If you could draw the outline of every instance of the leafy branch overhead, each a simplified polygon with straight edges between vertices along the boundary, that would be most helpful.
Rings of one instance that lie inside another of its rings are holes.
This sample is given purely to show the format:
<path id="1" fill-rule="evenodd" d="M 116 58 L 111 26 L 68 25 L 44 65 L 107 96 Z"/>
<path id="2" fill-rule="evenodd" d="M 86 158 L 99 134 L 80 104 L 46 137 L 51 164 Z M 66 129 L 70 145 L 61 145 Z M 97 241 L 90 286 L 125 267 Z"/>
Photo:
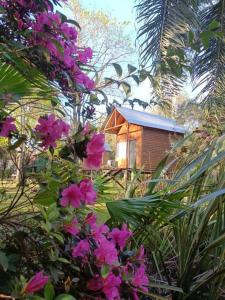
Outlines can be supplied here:
<path id="1" fill-rule="evenodd" d="M 105 77 L 105 83 L 100 89 L 96 89 L 96 95 L 91 97 L 91 99 L 100 103 L 106 103 L 107 111 L 110 112 L 112 108 L 112 105 L 119 105 L 127 103 L 133 109 L 135 104 L 137 104 L 145 109 L 149 105 L 153 103 L 153 101 L 146 102 L 136 98 L 134 100 L 132 97 L 132 90 L 134 86 L 138 86 L 147 79 L 151 82 L 154 86 L 155 82 L 149 71 L 143 69 L 139 70 L 134 66 L 130 64 L 127 65 L 127 70 L 125 71 L 121 65 L 117 63 L 113 63 L 112 65 L 116 73 L 116 77 Z M 104 92 L 104 88 L 110 87 L 114 85 L 124 93 L 124 96 L 122 100 L 122 103 L 115 100 L 111 103 L 109 103 L 108 95 Z M 103 100 L 98 100 L 103 98 Z"/>
<path id="2" fill-rule="evenodd" d="M 155 89 L 155 96 L 160 100 L 168 99 L 170 100 L 180 92 L 190 74 L 194 83 L 194 87 L 200 90 L 198 98 L 205 103 L 213 104 L 214 102 L 221 103 L 224 90 L 223 82 L 225 73 L 225 45 L 224 41 L 225 25 L 225 0 L 210 1 L 191 1 L 187 0 L 179 1 L 170 0 L 166 1 L 158 0 L 139 0 L 136 7 L 137 11 L 137 20 L 139 24 L 139 33 L 138 37 L 140 44 L 140 50 L 143 64 L 151 67 L 151 73 L 159 83 Z"/>

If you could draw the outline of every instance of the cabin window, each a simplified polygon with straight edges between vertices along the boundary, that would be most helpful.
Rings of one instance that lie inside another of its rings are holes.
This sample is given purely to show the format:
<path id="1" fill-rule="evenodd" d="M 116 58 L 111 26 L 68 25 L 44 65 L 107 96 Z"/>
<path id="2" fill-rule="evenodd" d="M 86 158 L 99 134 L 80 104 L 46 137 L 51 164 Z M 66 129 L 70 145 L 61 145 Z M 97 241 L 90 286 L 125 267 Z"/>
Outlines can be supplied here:
<path id="1" fill-rule="evenodd" d="M 126 149 L 127 143 L 125 142 L 119 142 L 118 144 L 117 142 L 117 147 L 116 156 L 117 160 L 126 159 Z"/>

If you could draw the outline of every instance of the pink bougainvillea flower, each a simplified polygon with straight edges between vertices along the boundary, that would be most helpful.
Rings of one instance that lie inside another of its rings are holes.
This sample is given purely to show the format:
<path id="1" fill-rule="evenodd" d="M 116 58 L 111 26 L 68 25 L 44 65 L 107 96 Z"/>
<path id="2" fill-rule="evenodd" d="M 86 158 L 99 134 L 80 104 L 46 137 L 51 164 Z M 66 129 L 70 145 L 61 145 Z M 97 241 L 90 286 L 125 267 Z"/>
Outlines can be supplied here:
<path id="1" fill-rule="evenodd" d="M 132 232 L 127 229 L 127 225 L 125 224 L 123 224 L 122 229 L 114 228 L 110 234 L 109 233 L 109 237 L 113 239 L 115 243 L 119 246 L 121 251 L 123 250 L 126 245 L 128 239 L 132 236 Z"/>
<path id="2" fill-rule="evenodd" d="M 91 226 L 91 234 L 92 236 L 97 242 L 104 238 L 105 238 L 105 236 L 103 236 L 109 232 L 109 227 L 107 225 L 103 224 L 100 225 L 94 224 L 92 225 Z"/>
<path id="3" fill-rule="evenodd" d="M 70 235 L 76 236 L 79 232 L 80 230 L 78 226 L 80 226 L 77 224 L 79 224 L 76 218 L 74 218 L 71 223 L 67 224 L 64 225 L 64 228 L 65 232 L 72 234 Z"/>
<path id="4" fill-rule="evenodd" d="M 41 32 L 46 30 L 44 30 L 45 28 L 43 27 L 47 26 L 52 28 L 60 25 L 61 23 L 61 18 L 59 14 L 58 13 L 46 12 L 42 12 L 36 17 L 36 21 L 32 26 L 33 30 L 37 32 Z"/>
<path id="5" fill-rule="evenodd" d="M 76 41 L 77 39 L 77 34 L 78 36 L 76 29 L 74 27 L 68 26 L 68 24 L 66 23 L 62 23 L 64 24 L 61 24 L 60 28 L 63 33 L 66 37 L 68 39 L 70 39 Z"/>
<path id="6" fill-rule="evenodd" d="M 112 273 L 111 273 L 104 279 L 103 280 L 103 286 L 102 290 L 108 300 L 119 300 L 120 298 L 119 288 L 122 282 L 120 277 L 118 276 L 116 276 Z"/>
<path id="7" fill-rule="evenodd" d="M 96 200 L 97 194 L 94 189 L 91 180 L 87 179 L 83 179 L 79 184 L 79 186 L 82 196 L 82 202 L 83 200 L 85 204 L 94 204 Z"/>
<path id="8" fill-rule="evenodd" d="M 76 184 L 71 184 L 69 187 L 65 188 L 62 192 L 62 197 L 60 200 L 60 204 L 64 207 L 68 206 L 69 205 L 74 206 L 72 207 L 76 208 L 80 207 L 81 204 L 82 194 L 78 185 Z"/>
<path id="9" fill-rule="evenodd" d="M 85 48 L 84 51 L 79 51 L 78 53 L 78 57 L 80 61 L 81 62 L 86 64 L 91 58 L 92 60 L 93 53 L 92 49 L 88 47 L 89 48 Z"/>
<path id="10" fill-rule="evenodd" d="M 14 122 L 14 118 L 10 117 L 6 117 L 3 121 L 0 121 L 0 136 L 4 137 L 8 137 L 10 133 L 10 132 L 14 131 L 18 130 L 17 129 L 14 123 L 12 122 Z"/>
<path id="11" fill-rule="evenodd" d="M 85 166 L 87 169 L 94 170 L 98 170 L 100 168 L 102 160 L 102 153 L 98 153 L 95 155 L 96 154 L 88 155 L 87 157 L 84 161 Z"/>
<path id="12" fill-rule="evenodd" d="M 88 169 L 93 169 L 91 170 L 97 169 L 100 167 L 102 159 L 103 152 L 105 151 L 104 146 L 105 139 L 104 134 L 100 133 L 99 134 L 95 133 L 94 135 L 93 133 L 92 139 L 88 142 L 86 152 L 87 156 L 84 161 L 85 167 Z"/>
<path id="13" fill-rule="evenodd" d="M 24 292 L 31 294 L 42 289 L 47 283 L 49 279 L 49 277 L 44 275 L 43 272 L 43 271 L 40 272 L 36 274 L 36 275 L 32 277 L 26 285 L 24 289 Z"/>
<path id="14" fill-rule="evenodd" d="M 119 288 L 122 282 L 120 277 L 118 276 L 116 276 L 112 273 L 110 273 L 106 278 L 102 278 L 98 275 L 94 275 L 96 276 L 92 279 L 88 281 L 87 286 L 88 289 L 96 292 L 101 290 L 105 295 L 107 300 L 118 300 L 120 299 Z"/>
<path id="15" fill-rule="evenodd" d="M 75 74 L 75 78 L 74 78 L 77 83 L 81 85 L 82 85 L 89 90 L 92 90 L 93 89 L 95 85 L 94 81 L 90 79 L 87 75 L 79 70 L 77 70 Z"/>
<path id="16" fill-rule="evenodd" d="M 38 123 L 35 128 L 36 131 L 40 137 L 42 141 L 42 145 L 46 150 L 49 146 L 55 148 L 56 146 L 56 141 L 60 139 L 63 135 L 65 136 L 69 133 L 70 126 L 63 121 L 64 120 L 56 119 L 54 115 L 49 115 L 47 116 L 41 117 L 38 119 Z"/>
<path id="17" fill-rule="evenodd" d="M 102 238 L 98 241 L 99 245 L 98 248 L 94 250 L 94 255 L 96 256 L 97 264 L 100 265 L 109 264 L 107 265 L 112 265 L 118 262 L 118 254 L 114 244 L 106 239 L 107 238 Z"/>
<path id="18" fill-rule="evenodd" d="M 71 126 L 63 121 L 64 120 L 59 119 L 58 118 L 56 127 L 58 127 L 58 129 L 60 132 L 60 136 L 64 135 L 64 136 L 68 135 L 70 127 Z"/>
<path id="19" fill-rule="evenodd" d="M 133 300 L 139 300 L 140 299 L 137 293 L 137 289 L 133 289 Z"/>
<path id="20" fill-rule="evenodd" d="M 48 49 L 49 53 L 55 56 L 59 55 L 58 54 L 58 50 L 55 44 L 50 40 L 49 39 L 46 43 L 46 48 Z"/>
<path id="21" fill-rule="evenodd" d="M 90 251 L 90 246 L 88 241 L 86 240 L 81 240 L 81 242 L 80 240 L 76 246 L 75 245 L 72 252 L 72 256 L 76 258 L 77 257 L 83 257 L 87 255 Z"/>
<path id="22" fill-rule="evenodd" d="M 104 152 L 105 150 L 104 148 L 105 138 L 103 133 L 94 133 L 91 140 L 88 142 L 87 147 L 87 155 L 89 155 Z"/>
<path id="23" fill-rule="evenodd" d="M 132 284 L 136 287 L 141 289 L 146 292 L 148 289 L 144 286 L 148 285 L 149 281 L 147 275 L 145 273 L 145 266 L 142 264 L 135 272 L 135 273 L 132 279 Z"/>
<path id="24" fill-rule="evenodd" d="M 56 141 L 60 139 L 64 134 L 64 136 L 68 135 L 69 130 L 70 126 L 62 120 L 58 119 L 57 120 L 54 114 L 42 117 L 39 118 L 38 123 L 35 128 L 36 131 L 40 137 L 42 141 L 42 145 L 46 150 L 49 146 L 55 148 L 56 146 Z"/>

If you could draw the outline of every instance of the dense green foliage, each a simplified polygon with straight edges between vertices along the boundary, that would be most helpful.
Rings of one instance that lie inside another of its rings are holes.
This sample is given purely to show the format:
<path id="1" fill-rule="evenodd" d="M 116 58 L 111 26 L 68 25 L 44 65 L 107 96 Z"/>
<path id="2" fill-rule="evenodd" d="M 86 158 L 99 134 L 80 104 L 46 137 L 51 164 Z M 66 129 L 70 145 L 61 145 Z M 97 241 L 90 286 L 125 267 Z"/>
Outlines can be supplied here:
<path id="1" fill-rule="evenodd" d="M 225 189 L 225 171 L 224 167 L 225 157 L 225 136 L 214 137 L 209 135 L 205 140 L 205 133 L 201 132 L 187 138 L 177 145 L 177 158 L 171 162 L 176 165 L 174 174 L 166 178 L 166 172 L 172 163 L 166 164 L 166 160 L 161 163 L 149 183 L 146 195 L 142 198 L 135 198 L 106 203 L 113 223 L 122 222 L 127 219 L 133 227 L 135 234 L 135 243 L 143 243 L 148 249 L 152 264 L 150 272 L 153 286 L 163 294 L 171 294 L 172 299 L 223 299 L 225 276 L 224 254 L 225 250 L 225 203 L 224 199 Z M 173 286 L 181 288 L 179 291 L 173 290 Z M 172 157 L 176 153 L 175 148 Z"/>

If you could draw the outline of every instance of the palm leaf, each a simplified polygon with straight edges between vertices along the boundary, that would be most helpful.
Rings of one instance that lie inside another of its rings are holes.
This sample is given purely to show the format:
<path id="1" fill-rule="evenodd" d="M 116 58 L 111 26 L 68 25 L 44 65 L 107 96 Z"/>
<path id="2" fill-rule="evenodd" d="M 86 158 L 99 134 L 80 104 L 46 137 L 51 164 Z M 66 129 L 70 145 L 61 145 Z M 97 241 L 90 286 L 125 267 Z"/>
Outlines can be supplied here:
<path id="1" fill-rule="evenodd" d="M 214 1 L 212 5 L 204 7 L 201 13 L 201 21 L 203 30 L 207 30 L 210 25 L 212 21 L 217 21 L 220 26 L 214 30 L 215 34 L 218 31 L 222 38 L 216 37 L 210 38 L 209 47 L 201 49 L 200 53 L 196 54 L 194 62 L 193 79 L 195 84 L 195 88 L 200 89 L 199 98 L 202 102 L 210 107 L 214 106 L 222 107 L 224 103 L 225 85 L 224 87 L 225 77 L 225 17 L 224 19 L 225 11 L 225 0 L 221 0 L 217 1 Z M 210 32 L 205 31 L 206 39 L 208 33 Z"/>
<path id="2" fill-rule="evenodd" d="M 190 1 L 165 0 L 139 0 L 139 4 L 136 6 L 138 15 L 137 20 L 140 25 L 138 37 L 141 41 L 140 48 L 143 64 L 150 64 L 154 76 L 157 76 L 158 80 L 158 87 L 156 91 L 157 95 L 164 99 L 171 100 L 171 97 L 178 94 L 179 92 L 185 77 L 185 73 L 183 67 L 179 62 L 183 55 L 181 51 L 185 46 L 185 39 L 186 34 L 195 23 L 196 25 L 196 17 L 189 2 Z"/>

